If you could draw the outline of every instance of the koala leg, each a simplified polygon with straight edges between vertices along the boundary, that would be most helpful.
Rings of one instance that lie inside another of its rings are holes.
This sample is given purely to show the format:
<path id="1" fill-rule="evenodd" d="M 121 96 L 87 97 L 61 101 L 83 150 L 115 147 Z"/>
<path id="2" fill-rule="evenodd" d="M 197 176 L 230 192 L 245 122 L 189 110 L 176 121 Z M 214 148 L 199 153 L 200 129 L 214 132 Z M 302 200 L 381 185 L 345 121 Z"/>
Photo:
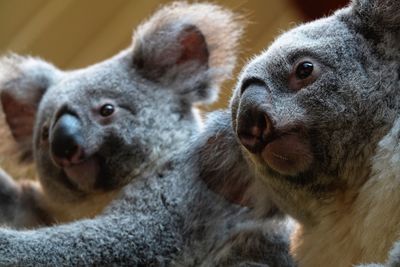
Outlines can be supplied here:
<path id="1" fill-rule="evenodd" d="M 81 220 L 66 224 L 26 231 L 0 229 L 0 266 L 187 266 L 261 266 L 267 262 L 271 266 L 292 266 L 290 256 L 286 261 L 288 245 L 285 228 L 282 238 L 280 234 L 281 226 L 272 220 L 269 226 L 263 223 L 264 227 L 247 223 L 235 231 L 230 227 L 241 222 L 248 210 L 228 202 L 207 188 L 221 194 L 225 198 L 241 204 L 247 202 L 242 191 L 253 177 L 246 164 L 236 164 L 243 160 L 229 122 L 230 114 L 220 112 L 209 118 L 205 132 L 175 163 L 171 165 L 163 176 L 152 172 L 143 175 L 124 187 L 119 199 L 113 201 L 103 214 L 91 219 Z M 220 183 L 219 179 L 230 180 L 227 187 Z M 235 183 L 244 177 L 246 182 Z M 172 265 L 176 259 L 177 264 L 183 261 L 181 265 Z M 188 264 L 187 260 L 198 264 Z"/>
<path id="2" fill-rule="evenodd" d="M 4 170 L 0 168 L 0 224 L 15 228 L 28 228 L 46 224 L 51 220 L 44 210 L 43 205 L 44 201 L 42 192 L 40 186 L 33 181 L 25 181 L 21 183 L 18 183 L 11 178 Z"/>
<path id="3" fill-rule="evenodd" d="M 168 211 L 159 209 L 156 215 L 132 209 L 134 210 L 126 210 L 120 214 L 112 214 L 100 216 L 93 219 L 82 220 L 67 224 L 30 230 L 24 230 L 0 229 L 0 266 L 126 266 L 166 266 L 169 261 L 168 259 L 178 252 L 182 242 L 175 234 L 182 226 L 176 224 Z M 120 206 L 113 209 L 125 209 Z"/>

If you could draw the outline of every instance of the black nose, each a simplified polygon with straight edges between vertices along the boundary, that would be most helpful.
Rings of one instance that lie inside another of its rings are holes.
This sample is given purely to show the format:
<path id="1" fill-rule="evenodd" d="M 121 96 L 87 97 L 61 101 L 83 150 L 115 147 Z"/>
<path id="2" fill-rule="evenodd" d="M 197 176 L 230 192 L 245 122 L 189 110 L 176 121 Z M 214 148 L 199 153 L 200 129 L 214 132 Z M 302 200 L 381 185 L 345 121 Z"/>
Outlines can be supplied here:
<path id="1" fill-rule="evenodd" d="M 50 144 L 52 156 L 56 163 L 62 166 L 70 164 L 77 163 L 81 161 L 83 157 L 83 143 L 82 126 L 80 120 L 76 116 L 69 114 L 64 114 L 58 119 L 53 128 L 51 132 Z"/>
<path id="2" fill-rule="evenodd" d="M 264 103 L 267 98 L 267 92 L 265 88 L 259 85 L 255 85 L 250 88 L 248 87 L 241 97 L 237 117 L 237 123 L 236 132 L 242 145 L 248 150 L 253 153 L 259 153 L 266 145 L 273 132 L 273 124 L 267 112 L 266 112 Z"/>

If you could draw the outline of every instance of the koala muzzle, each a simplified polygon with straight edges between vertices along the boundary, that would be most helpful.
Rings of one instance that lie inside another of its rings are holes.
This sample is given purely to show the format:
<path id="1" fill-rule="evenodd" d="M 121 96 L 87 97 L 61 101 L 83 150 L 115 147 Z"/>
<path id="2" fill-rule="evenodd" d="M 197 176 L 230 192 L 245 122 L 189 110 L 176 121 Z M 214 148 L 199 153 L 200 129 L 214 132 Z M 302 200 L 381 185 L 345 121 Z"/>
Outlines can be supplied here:
<path id="1" fill-rule="evenodd" d="M 236 120 L 237 122 L 236 133 L 242 145 L 250 152 L 259 156 L 259 158 L 271 168 L 282 174 L 289 175 L 294 175 L 309 169 L 314 159 L 309 139 L 306 132 L 301 125 L 292 125 L 286 122 L 280 122 L 280 127 L 275 124 L 276 117 L 272 118 L 272 105 L 268 102 L 270 99 L 268 88 L 262 85 L 256 84 L 248 87 L 241 96 Z"/>
<path id="2" fill-rule="evenodd" d="M 237 125 L 236 132 L 243 146 L 251 152 L 256 153 L 260 152 L 265 146 L 269 137 L 270 137 L 273 132 L 273 125 L 270 118 L 265 110 L 263 110 L 262 103 L 260 103 L 267 95 L 266 88 L 260 85 L 252 85 L 251 88 L 247 88 L 243 94 L 240 103 L 237 119 Z"/>
<path id="3" fill-rule="evenodd" d="M 81 162 L 84 156 L 83 145 L 84 140 L 82 133 L 82 126 L 80 120 L 75 116 L 71 114 L 63 114 L 57 121 L 53 127 L 50 138 L 50 142 L 51 154 L 53 159 L 56 163 L 62 167 L 71 165 L 72 164 L 76 164 Z"/>

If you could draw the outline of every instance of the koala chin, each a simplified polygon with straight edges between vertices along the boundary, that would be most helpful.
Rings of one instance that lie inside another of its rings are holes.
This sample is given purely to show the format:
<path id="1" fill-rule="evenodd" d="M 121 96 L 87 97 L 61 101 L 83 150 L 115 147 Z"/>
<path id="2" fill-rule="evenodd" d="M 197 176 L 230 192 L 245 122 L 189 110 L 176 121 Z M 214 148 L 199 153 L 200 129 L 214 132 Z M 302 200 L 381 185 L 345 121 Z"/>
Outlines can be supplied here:
<path id="1" fill-rule="evenodd" d="M 164 169 L 170 158 L 179 153 L 192 135 L 201 129 L 199 113 L 193 104 L 208 103 L 215 101 L 219 84 L 230 76 L 235 60 L 236 48 L 241 27 L 231 13 L 210 5 L 192 5 L 176 3 L 159 11 L 151 18 L 138 27 L 131 46 L 109 59 L 83 69 L 63 71 L 42 59 L 17 55 L 4 56 L 0 60 L 0 98 L 6 121 L 24 159 L 34 160 L 40 183 L 21 182 L 16 184 L 3 170 L 0 174 L 0 198 L 7 200 L 0 203 L 0 223 L 19 228 L 34 227 L 92 217 L 101 212 L 106 205 L 119 194 L 123 186 L 148 172 Z M 202 10 L 210 11 L 220 20 L 232 25 L 222 30 L 223 25 L 208 26 L 201 14 Z"/>
<path id="2" fill-rule="evenodd" d="M 328 17 L 302 25 L 282 35 L 266 50 L 251 61 L 243 70 L 231 103 L 233 128 L 247 158 L 257 172 L 257 190 L 260 200 L 257 206 L 263 209 L 262 195 L 269 195 L 282 210 L 298 220 L 299 226 L 292 240 L 292 252 L 300 266 L 350 266 L 367 263 L 385 263 L 391 248 L 400 235 L 400 179 L 399 141 L 400 131 L 400 2 L 395 0 L 354 0 L 349 6 Z M 388 263 L 398 266 L 394 261 L 400 257 L 394 253 Z"/>

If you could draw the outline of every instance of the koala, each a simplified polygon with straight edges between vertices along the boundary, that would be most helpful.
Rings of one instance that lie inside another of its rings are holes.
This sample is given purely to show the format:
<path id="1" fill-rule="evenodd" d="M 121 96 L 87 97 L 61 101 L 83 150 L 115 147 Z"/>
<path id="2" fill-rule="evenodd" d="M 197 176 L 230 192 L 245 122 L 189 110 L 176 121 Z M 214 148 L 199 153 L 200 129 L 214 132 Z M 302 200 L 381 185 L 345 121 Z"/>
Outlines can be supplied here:
<path id="1" fill-rule="evenodd" d="M 229 76 L 235 63 L 236 48 L 242 27 L 234 14 L 221 8 L 205 4 L 192 5 L 176 3 L 161 10 L 139 27 L 134 36 L 132 45 L 112 58 L 84 69 L 69 71 L 61 71 L 49 63 L 37 58 L 14 55 L 3 57 L 0 62 L 0 98 L 6 121 L 17 143 L 23 159 L 34 159 L 39 174 L 40 184 L 27 182 L 15 183 L 5 172 L 0 172 L 0 223 L 19 228 L 28 228 L 65 222 L 93 216 L 101 212 L 108 203 L 117 196 L 123 186 L 150 170 L 162 174 L 160 167 L 165 165 L 171 155 L 178 152 L 192 135 L 200 129 L 199 115 L 194 105 L 215 101 L 219 84 Z M 210 13 L 217 19 L 211 28 L 202 12 Z"/>
<path id="2" fill-rule="evenodd" d="M 400 233 L 399 191 L 400 141 L 400 2 L 395 0 L 353 0 L 350 5 L 328 17 L 299 26 L 282 35 L 266 50 L 249 62 L 242 72 L 231 101 L 232 127 L 244 153 L 244 158 L 255 172 L 253 194 L 259 196 L 254 205 L 261 210 L 270 206 L 269 198 L 284 212 L 292 216 L 298 223 L 291 240 L 291 252 L 299 266 L 354 266 L 358 264 L 385 264 L 390 250 Z M 400 255 L 397 243 L 388 262 L 389 266 L 399 266 Z M 266 203 L 263 196 L 269 196 Z"/>
<path id="3" fill-rule="evenodd" d="M 36 115 L 32 141 L 30 131 L 27 135 L 23 126 L 13 135 L 20 140 L 21 148 L 29 150 L 32 142 L 34 159 L 38 165 L 44 192 L 57 198 L 66 199 L 69 190 L 92 196 L 95 202 L 97 190 L 103 193 L 120 189 L 105 208 L 95 216 L 35 229 L 0 229 L 0 266 L 272 266 L 283 267 L 294 266 L 289 250 L 289 237 L 293 228 L 292 221 L 279 211 L 274 203 L 270 201 L 270 209 L 258 217 L 254 217 L 252 209 L 243 206 L 253 203 L 238 188 L 247 186 L 255 173 L 246 162 L 231 126 L 229 110 L 212 113 L 198 134 L 199 127 L 193 112 L 193 103 L 212 101 L 219 83 L 231 73 L 235 59 L 234 49 L 241 34 L 241 24 L 232 13 L 211 4 L 188 4 L 180 2 L 163 8 L 135 32 L 132 46 L 111 59 L 83 70 L 62 72 L 46 63 L 29 58 L 13 57 L 3 59 L 0 63 L 1 83 L 3 103 L 37 103 L 30 109 L 13 109 L 17 112 Z M 68 142 L 57 141 L 60 136 L 67 137 Z M 79 204 L 84 201 L 73 193 Z M 225 193 L 226 197 L 217 194 L 217 190 Z M 75 144 L 65 148 L 71 140 Z M 14 106 L 5 106 L 6 112 Z M 232 184 L 220 183 L 221 179 Z"/>
<path id="4" fill-rule="evenodd" d="M 138 29 L 131 47 L 108 60 L 83 69 L 65 72 L 40 59 L 13 55 L 1 59 L 0 72 L 1 103 L 9 126 L 24 159 L 34 158 L 39 174 L 40 184 L 27 183 L 17 184 L 5 174 L 0 174 L 1 194 L 2 203 L 0 207 L 1 217 L 0 221 L 19 228 L 65 222 L 96 215 L 116 196 L 122 187 L 148 170 L 155 170 L 183 145 L 193 133 L 199 130 L 199 116 L 193 106 L 198 103 L 214 101 L 219 84 L 230 75 L 235 59 L 235 49 L 241 27 L 223 29 L 219 27 L 202 29 L 204 19 L 197 11 L 184 12 L 184 5 L 165 8 Z M 227 23 L 231 22 L 233 15 L 217 8 L 214 13 Z M 201 10 L 213 9 L 205 5 L 198 5 Z"/>

